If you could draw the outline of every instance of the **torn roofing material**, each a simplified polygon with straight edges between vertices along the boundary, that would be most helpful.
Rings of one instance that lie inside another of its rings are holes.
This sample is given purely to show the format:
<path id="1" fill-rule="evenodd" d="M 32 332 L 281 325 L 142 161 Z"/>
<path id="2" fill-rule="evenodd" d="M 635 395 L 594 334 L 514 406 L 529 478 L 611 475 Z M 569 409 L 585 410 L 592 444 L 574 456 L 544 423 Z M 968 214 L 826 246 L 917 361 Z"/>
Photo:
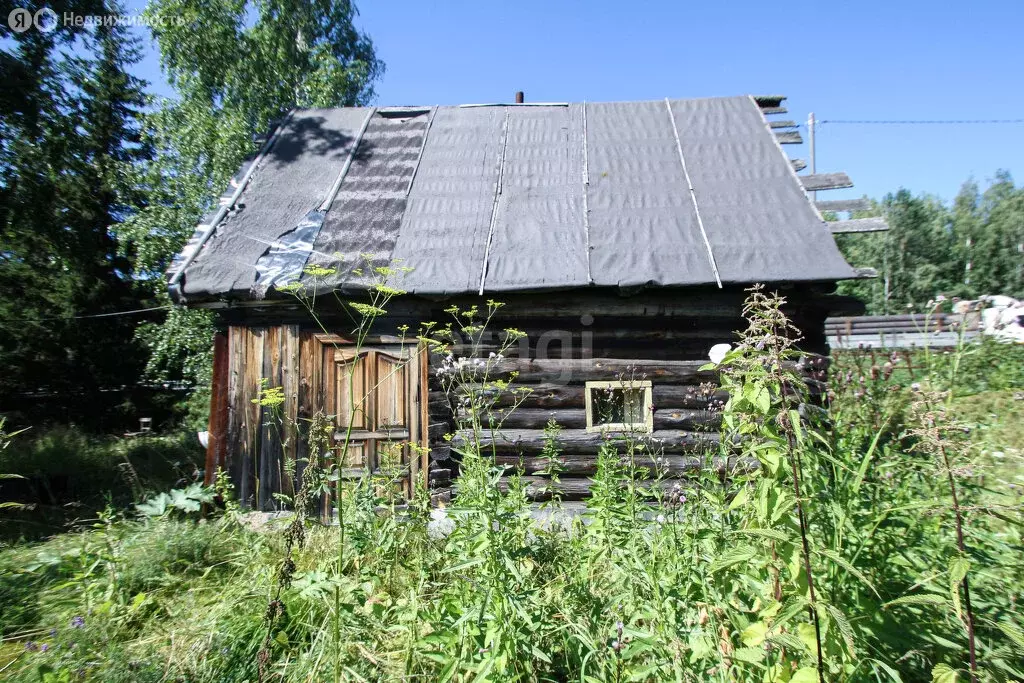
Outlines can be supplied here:
<path id="1" fill-rule="evenodd" d="M 185 300 L 262 296 L 268 286 L 303 278 L 303 267 L 314 264 L 332 267 L 325 286 L 357 290 L 366 285 L 364 258 L 379 266 L 396 262 L 412 269 L 400 285 L 412 293 L 431 295 L 565 289 L 589 286 L 619 287 L 829 281 L 856 277 L 806 194 L 753 98 L 746 97 L 536 106 L 499 105 L 483 107 L 359 108 L 297 111 L 279 131 L 232 207 L 201 243 L 193 241 L 175 263 Z"/>

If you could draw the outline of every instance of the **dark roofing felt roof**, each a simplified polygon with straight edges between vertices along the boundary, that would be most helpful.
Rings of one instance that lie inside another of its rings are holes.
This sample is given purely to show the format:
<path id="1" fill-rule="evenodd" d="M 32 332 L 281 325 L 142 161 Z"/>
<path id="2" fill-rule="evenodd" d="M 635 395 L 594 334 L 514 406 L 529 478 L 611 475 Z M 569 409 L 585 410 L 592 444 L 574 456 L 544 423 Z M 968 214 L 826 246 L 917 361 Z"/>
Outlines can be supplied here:
<path id="1" fill-rule="evenodd" d="M 205 221 L 173 266 L 188 301 L 233 294 L 262 296 L 270 285 L 300 277 L 307 264 L 330 262 L 338 268 L 328 285 L 359 288 L 359 254 L 371 254 L 379 264 L 394 260 L 413 268 L 401 285 L 410 292 L 434 295 L 601 286 L 743 284 L 756 282 L 829 281 L 854 277 L 752 97 L 535 106 L 511 105 L 390 109 L 354 108 L 297 111 L 283 124 L 247 180 L 239 173 L 243 190 L 218 224 Z M 341 187 L 328 207 L 325 202 L 339 177 Z"/>

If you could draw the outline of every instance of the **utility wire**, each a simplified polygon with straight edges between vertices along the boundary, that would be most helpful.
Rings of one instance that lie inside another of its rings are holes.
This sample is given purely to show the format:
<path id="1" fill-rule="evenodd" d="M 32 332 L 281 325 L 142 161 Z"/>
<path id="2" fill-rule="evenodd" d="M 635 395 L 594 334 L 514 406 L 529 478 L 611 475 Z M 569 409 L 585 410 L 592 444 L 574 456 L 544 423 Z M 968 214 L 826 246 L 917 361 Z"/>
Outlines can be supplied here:
<path id="1" fill-rule="evenodd" d="M 64 320 L 87 319 L 113 317 L 137 314 L 152 311 L 169 309 L 175 306 L 172 304 L 162 306 L 124 311 L 97 314 L 70 316 L 61 316 L 45 318 L 27 319 L 18 319 L 7 321 L 10 322 L 24 322 L 29 323 Z"/>
<path id="2" fill-rule="evenodd" d="M 854 120 L 826 119 L 816 121 L 816 127 L 820 127 L 825 124 L 883 125 L 983 125 L 1002 124 L 1017 125 L 1024 124 L 1024 118 L 1019 119 L 970 119 L 948 120 Z M 795 128 L 807 129 L 809 125 L 805 122 L 797 123 Z"/>
<path id="3" fill-rule="evenodd" d="M 839 120 L 835 119 L 831 120 L 827 119 L 819 121 L 820 124 L 861 124 L 884 125 L 952 125 L 975 124 L 1024 124 L 1024 118 L 1018 119 L 967 119 L 945 120 Z"/>

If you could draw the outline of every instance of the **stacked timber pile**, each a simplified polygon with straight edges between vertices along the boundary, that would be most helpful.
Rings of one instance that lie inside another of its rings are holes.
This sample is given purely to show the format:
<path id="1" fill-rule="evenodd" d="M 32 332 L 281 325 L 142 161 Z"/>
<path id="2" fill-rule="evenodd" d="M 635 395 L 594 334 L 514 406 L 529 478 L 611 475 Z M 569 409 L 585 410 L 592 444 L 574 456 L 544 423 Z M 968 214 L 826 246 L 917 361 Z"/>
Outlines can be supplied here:
<path id="1" fill-rule="evenodd" d="M 946 313 L 875 316 L 836 317 L 826 319 L 825 329 L 830 347 L 836 349 L 932 347 L 946 348 L 956 346 L 962 338 L 973 338 L 979 335 L 980 315 L 976 311 L 964 314 Z"/>

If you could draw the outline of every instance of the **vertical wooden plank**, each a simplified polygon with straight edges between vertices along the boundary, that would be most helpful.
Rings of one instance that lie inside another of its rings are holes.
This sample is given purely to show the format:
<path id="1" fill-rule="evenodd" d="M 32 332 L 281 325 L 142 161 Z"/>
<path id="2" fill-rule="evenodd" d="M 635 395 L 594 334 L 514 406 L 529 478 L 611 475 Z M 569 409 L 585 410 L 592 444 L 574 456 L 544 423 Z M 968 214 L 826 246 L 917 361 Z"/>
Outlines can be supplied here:
<path id="1" fill-rule="evenodd" d="M 324 396 L 324 359 L 325 353 L 324 346 L 314 336 L 310 335 L 309 341 L 310 349 L 309 353 L 312 372 L 310 381 L 311 385 L 311 412 L 326 411 Z"/>
<path id="2" fill-rule="evenodd" d="M 298 397 L 297 414 L 300 419 L 309 419 L 315 411 L 314 407 L 315 399 L 315 391 L 313 383 L 314 367 L 314 347 L 318 345 L 310 333 L 302 332 L 298 334 L 298 372 L 297 383 Z"/>
<path id="3" fill-rule="evenodd" d="M 272 509 L 276 509 L 281 506 L 272 498 L 273 494 L 282 492 L 283 488 L 284 446 L 285 412 L 286 406 L 282 403 L 277 409 L 272 411 L 268 409 L 267 422 L 272 425 L 270 436 L 271 446 L 268 450 L 268 455 L 270 475 L 270 485 L 267 492 L 268 501 Z M 284 392 L 283 366 L 284 362 L 284 326 L 273 327 L 273 333 L 269 349 L 272 354 L 270 373 L 270 386 L 279 387 Z"/>
<path id="4" fill-rule="evenodd" d="M 318 388 L 321 393 L 321 404 L 327 414 L 336 416 L 336 423 L 338 413 L 337 398 L 335 389 L 337 380 L 336 361 L 336 348 L 330 344 L 324 344 L 322 348 L 322 379 Z"/>
<path id="5" fill-rule="evenodd" d="M 228 425 L 228 404 L 229 348 L 228 333 L 219 330 L 214 336 L 213 371 L 211 386 L 210 413 L 208 427 L 208 443 L 205 462 L 204 483 L 208 486 L 214 483 L 217 469 L 225 465 Z"/>
<path id="6" fill-rule="evenodd" d="M 315 398 L 314 369 L 315 351 L 319 346 L 311 333 L 303 332 L 298 332 L 297 340 L 298 350 L 298 370 L 297 385 L 298 389 L 297 412 L 297 425 L 296 429 L 297 441 L 295 452 L 297 460 L 296 469 L 296 486 L 301 486 L 302 475 L 309 455 L 308 446 L 308 421 L 315 412 Z"/>
<path id="7" fill-rule="evenodd" d="M 246 331 L 244 327 L 232 326 L 228 331 L 229 366 L 228 377 L 228 424 L 227 449 L 225 467 L 235 488 L 235 495 L 240 497 L 240 488 L 242 479 L 241 466 L 244 456 L 244 437 L 242 429 L 245 407 L 242 401 L 242 391 L 246 346 Z"/>
<path id="8" fill-rule="evenodd" d="M 261 407 L 259 411 L 259 421 L 260 442 L 257 451 L 257 494 L 257 508 L 264 511 L 276 508 L 273 493 L 279 491 L 280 453 L 279 424 L 275 409 L 270 407 Z M 261 376 L 268 389 L 280 387 L 280 337 L 281 327 L 271 326 L 265 329 L 263 336 L 263 359 Z"/>
<path id="9" fill-rule="evenodd" d="M 317 342 L 317 347 L 315 368 L 318 372 L 315 385 L 318 399 L 317 404 L 318 410 L 322 410 L 328 415 L 334 415 L 334 401 L 335 371 L 334 346 Z M 332 494 L 324 495 L 323 506 L 323 519 L 328 521 L 331 517 L 331 498 Z M 332 458 L 329 462 L 324 462 L 324 467 L 329 469 L 336 458 Z"/>
<path id="10" fill-rule="evenodd" d="M 373 381 L 369 364 L 369 354 L 363 353 L 358 357 L 346 353 L 342 350 L 336 350 L 335 355 L 334 371 L 337 384 L 329 389 L 334 394 L 334 405 L 337 413 L 336 423 L 339 430 L 346 431 L 350 422 L 354 430 L 363 430 L 374 429 L 367 416 L 367 392 Z"/>
<path id="11" fill-rule="evenodd" d="M 258 457 L 260 449 L 261 423 L 261 412 L 259 406 L 252 401 L 257 398 L 263 366 L 265 328 L 246 328 L 246 354 L 242 374 L 240 401 L 244 415 L 242 426 L 243 443 L 239 496 L 240 504 L 247 506 L 256 506 L 259 482 L 258 477 Z"/>
<path id="12" fill-rule="evenodd" d="M 407 354 L 402 357 L 380 351 L 375 354 L 376 370 L 375 400 L 376 404 L 374 430 L 383 431 L 389 429 L 407 429 L 409 425 L 408 381 L 407 383 L 409 358 Z"/>
<path id="13" fill-rule="evenodd" d="M 298 443 L 300 439 L 298 418 L 299 408 L 299 388 L 300 366 L 299 330 L 297 324 L 283 327 L 283 352 L 281 373 L 285 399 L 284 412 L 286 434 L 284 448 L 285 470 L 290 469 L 296 473 L 296 478 L 284 474 L 281 484 L 283 493 L 294 497 L 297 472 Z"/>
<path id="14" fill-rule="evenodd" d="M 417 427 L 418 440 L 421 446 L 420 465 L 421 472 L 420 474 L 424 487 L 428 487 L 429 481 L 429 443 L 427 426 L 429 422 L 429 351 L 425 343 L 420 343 L 417 353 L 419 372 L 413 376 L 420 378 L 416 389 L 416 396 L 419 406 L 419 421 Z"/>

